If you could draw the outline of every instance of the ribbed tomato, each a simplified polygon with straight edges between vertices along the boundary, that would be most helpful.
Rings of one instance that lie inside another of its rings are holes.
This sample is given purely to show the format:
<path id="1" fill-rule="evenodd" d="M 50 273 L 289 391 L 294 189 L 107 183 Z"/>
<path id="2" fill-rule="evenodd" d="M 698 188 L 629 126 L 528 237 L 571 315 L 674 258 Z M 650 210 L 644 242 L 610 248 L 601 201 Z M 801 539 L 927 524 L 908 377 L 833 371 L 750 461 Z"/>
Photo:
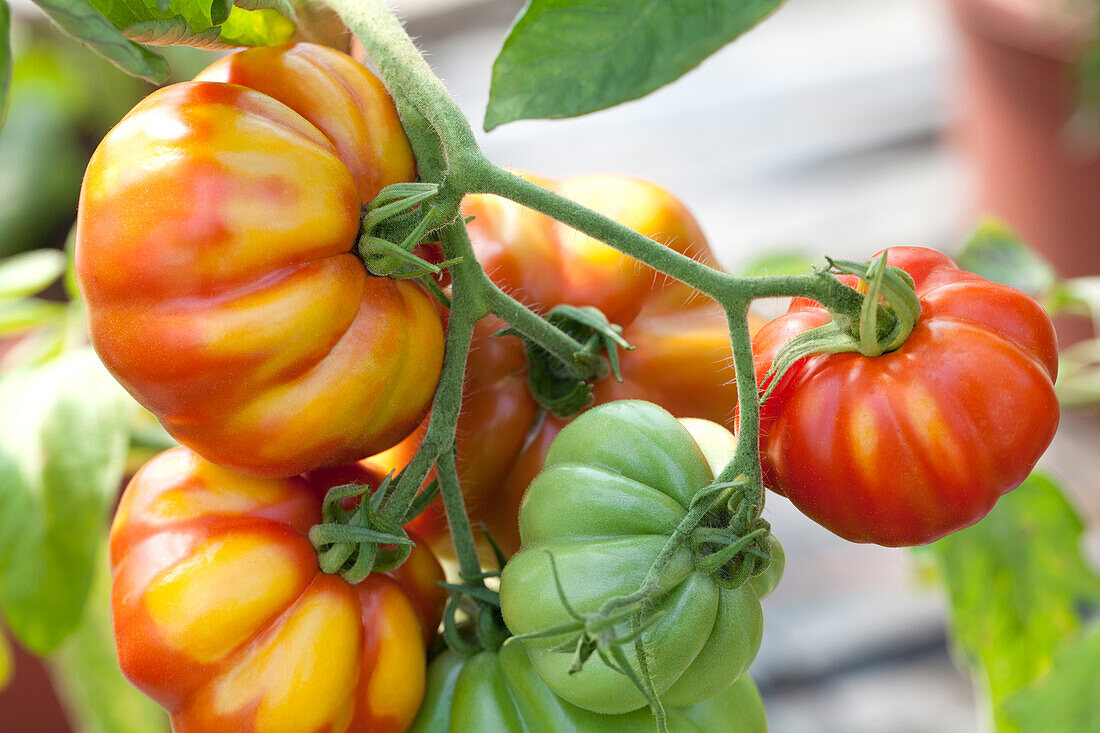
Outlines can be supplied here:
<path id="1" fill-rule="evenodd" d="M 441 318 L 431 297 L 415 283 L 370 276 L 354 254 L 362 206 L 385 185 L 415 178 L 415 165 L 391 100 L 378 80 L 346 55 L 321 46 L 301 44 L 245 50 L 215 64 L 195 81 L 159 89 L 131 111 L 104 139 L 90 161 L 82 190 L 77 229 L 76 268 L 93 344 L 109 370 L 177 439 L 210 460 L 251 475 L 290 476 L 320 467 L 350 463 L 396 444 L 415 428 L 429 405 L 441 366 L 443 345 Z"/>
<path id="2" fill-rule="evenodd" d="M 406 563 L 390 575 L 372 575 L 357 587 L 321 571 L 307 532 L 321 517 L 321 497 L 332 481 L 371 479 L 355 467 L 340 475 L 283 479 L 249 478 L 210 463 L 181 447 L 158 455 L 137 473 L 125 491 L 111 531 L 110 548 L 114 578 L 112 605 L 119 662 L 127 678 L 171 713 L 174 729 L 182 733 L 344 731 L 406 731 L 421 705 L 425 681 L 425 638 L 431 638 L 440 619 L 439 565 L 425 548 L 416 547 Z"/>
<path id="3" fill-rule="evenodd" d="M 946 255 L 923 247 L 890 247 L 886 261 L 912 275 L 922 312 L 914 329 L 900 349 L 870 359 L 858 353 L 814 355 L 797 362 L 783 377 L 762 411 L 761 446 L 767 485 L 790 499 L 806 515 L 847 540 L 893 546 L 925 544 L 983 518 L 1001 495 L 1021 484 L 1052 440 L 1060 416 L 1053 385 L 1057 372 L 1057 348 L 1054 328 L 1041 306 L 1025 294 L 959 269 Z M 779 349 L 797 335 L 829 321 L 829 313 L 813 302 L 796 298 L 788 313 L 768 323 L 754 339 L 758 379 L 766 375 Z"/>

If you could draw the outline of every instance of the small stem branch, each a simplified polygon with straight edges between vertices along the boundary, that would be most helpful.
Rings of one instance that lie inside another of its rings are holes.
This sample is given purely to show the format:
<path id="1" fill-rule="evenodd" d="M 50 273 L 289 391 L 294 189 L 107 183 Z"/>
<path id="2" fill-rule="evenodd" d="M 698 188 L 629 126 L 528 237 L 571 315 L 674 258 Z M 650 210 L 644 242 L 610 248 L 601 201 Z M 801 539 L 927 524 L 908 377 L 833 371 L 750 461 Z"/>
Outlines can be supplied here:
<path id="1" fill-rule="evenodd" d="M 467 582 L 475 582 L 480 586 L 481 580 L 473 581 L 482 576 L 481 568 L 475 539 L 471 527 L 461 491 L 456 467 L 454 449 L 443 451 L 436 463 L 441 493 L 461 576 Z"/>
<path id="2" fill-rule="evenodd" d="M 717 481 L 732 481 L 743 474 L 748 480 L 744 490 L 747 500 L 745 504 L 753 508 L 754 516 L 758 516 L 763 504 L 763 491 L 759 451 L 760 403 L 753 356 L 751 338 L 747 317 L 747 308 L 726 310 L 738 393 L 738 407 L 739 415 L 738 440 L 735 456 L 719 476 Z"/>
<path id="3" fill-rule="evenodd" d="M 567 366 L 578 378 L 585 379 L 592 377 L 592 370 L 585 365 L 579 364 L 577 358 L 584 348 L 582 344 L 504 292 L 484 275 L 483 292 L 489 303 L 490 310 L 529 339 L 545 349 Z"/>

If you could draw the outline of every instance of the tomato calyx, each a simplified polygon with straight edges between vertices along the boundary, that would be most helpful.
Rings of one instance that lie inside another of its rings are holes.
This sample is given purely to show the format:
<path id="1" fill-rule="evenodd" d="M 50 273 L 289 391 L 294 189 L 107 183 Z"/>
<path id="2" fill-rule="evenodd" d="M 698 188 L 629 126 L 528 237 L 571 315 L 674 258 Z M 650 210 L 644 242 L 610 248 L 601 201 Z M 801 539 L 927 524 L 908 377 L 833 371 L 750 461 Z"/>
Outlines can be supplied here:
<path id="1" fill-rule="evenodd" d="M 567 364 L 539 344 L 527 338 L 516 328 L 507 328 L 495 333 L 493 337 L 518 336 L 524 340 L 528 363 L 527 378 L 529 389 L 540 405 L 559 418 L 567 418 L 576 414 L 592 403 L 592 384 L 610 373 L 617 381 L 622 382 L 618 349 L 633 350 L 633 346 L 622 337 L 622 326 L 610 322 L 603 312 L 592 306 L 558 305 L 545 316 L 547 321 L 583 345 L 581 350 L 573 354 L 573 362 Z"/>
<path id="2" fill-rule="evenodd" d="M 455 259 L 434 264 L 412 252 L 421 244 L 434 219 L 435 208 L 432 202 L 439 196 L 439 184 L 417 182 L 391 184 L 385 188 L 368 204 L 363 207 L 357 246 L 358 255 L 370 274 L 398 279 L 424 278 L 440 274 L 443 268 L 456 263 Z"/>
<path id="3" fill-rule="evenodd" d="M 323 503 L 322 522 L 310 528 L 309 538 L 317 552 L 320 569 L 326 574 L 338 574 L 351 584 L 355 585 L 363 581 L 373 572 L 384 572 L 397 568 L 408 558 L 414 544 L 400 523 L 386 517 L 378 509 L 394 482 L 392 475 L 386 477 L 367 502 L 363 500 L 365 494 L 371 493 L 371 486 L 363 484 L 347 484 L 334 487 L 327 492 Z"/>
<path id="4" fill-rule="evenodd" d="M 912 277 L 902 269 L 887 265 L 888 249 L 880 257 L 867 262 L 827 259 L 829 269 L 824 273 L 859 277 L 858 289 L 863 296 L 859 311 L 851 313 L 830 310 L 831 320 L 823 325 L 808 330 L 787 342 L 776 355 L 770 368 L 761 381 L 763 402 L 767 400 L 790 368 L 806 357 L 819 354 L 856 353 L 872 358 L 900 348 L 909 336 L 921 314 L 921 306 Z"/>
<path id="5" fill-rule="evenodd" d="M 733 481 L 715 483 L 699 491 L 693 499 L 692 507 L 710 505 L 696 527 L 692 529 L 687 539 L 692 552 L 696 569 L 711 576 L 720 587 L 730 590 L 736 589 L 767 570 L 772 559 L 770 524 L 758 516 L 758 511 L 746 501 L 744 494 L 745 478 Z"/>

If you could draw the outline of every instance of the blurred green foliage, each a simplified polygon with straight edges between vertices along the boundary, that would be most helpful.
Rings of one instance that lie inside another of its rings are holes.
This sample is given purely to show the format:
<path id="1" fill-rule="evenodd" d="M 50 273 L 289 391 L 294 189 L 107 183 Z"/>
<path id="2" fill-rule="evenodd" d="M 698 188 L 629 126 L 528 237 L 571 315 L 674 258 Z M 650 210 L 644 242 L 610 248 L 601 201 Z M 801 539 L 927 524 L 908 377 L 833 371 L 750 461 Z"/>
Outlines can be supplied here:
<path id="1" fill-rule="evenodd" d="M 117 661 L 110 611 L 111 578 L 105 541 L 101 546 L 95 565 L 94 579 L 86 610 L 78 626 L 49 659 L 51 675 L 57 683 L 56 687 L 72 718 L 79 721 L 81 733 L 168 733 L 168 715 L 155 703 L 137 690 L 123 677 Z"/>
<path id="2" fill-rule="evenodd" d="M 28 27 L 21 27 L 14 61 L 8 119 L 0 135 L 0 257 L 46 245 L 59 245 L 73 220 L 83 172 L 92 148 L 102 135 L 152 88 L 120 71 L 63 36 Z"/>
<path id="3" fill-rule="evenodd" d="M 1100 579 L 1082 556 L 1083 521 L 1054 479 L 1034 473 L 1023 485 L 1001 498 L 985 520 L 917 551 L 932 562 L 948 593 L 953 643 L 966 665 L 972 670 L 978 687 L 991 701 L 997 730 L 1041 733 L 1057 730 L 1049 728 L 1017 728 L 1004 717 L 1001 703 L 1051 669 L 1058 651 L 1077 637 L 1088 612 L 1100 605 Z M 1093 662 L 1100 665 L 1100 655 Z"/>

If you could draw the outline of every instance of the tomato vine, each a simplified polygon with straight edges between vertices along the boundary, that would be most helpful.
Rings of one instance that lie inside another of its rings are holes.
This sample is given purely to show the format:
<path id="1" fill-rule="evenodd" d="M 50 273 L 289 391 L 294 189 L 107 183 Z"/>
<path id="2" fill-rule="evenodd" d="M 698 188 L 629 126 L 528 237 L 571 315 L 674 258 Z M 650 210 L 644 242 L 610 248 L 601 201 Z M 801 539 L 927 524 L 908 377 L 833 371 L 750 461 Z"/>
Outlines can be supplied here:
<path id="1" fill-rule="evenodd" d="M 401 25 L 381 0 L 332 0 L 331 5 L 360 40 L 395 100 L 423 180 L 439 188 L 418 229 L 435 233 L 451 266 L 452 297 L 443 368 L 424 441 L 382 505 L 382 513 L 391 519 L 404 516 L 434 465 L 449 476 L 440 486 L 462 575 L 469 583 L 480 584 L 483 574 L 458 485 L 451 474 L 456 426 L 461 405 L 464 369 L 475 322 L 490 313 L 503 318 L 513 329 L 557 357 L 583 379 L 596 379 L 607 373 L 606 360 L 584 353 L 576 340 L 499 289 L 478 265 L 459 208 L 465 194 L 495 194 L 554 218 L 711 297 L 726 310 L 739 400 L 739 441 L 735 455 L 710 488 L 727 488 L 736 484 L 741 494 L 736 525 L 751 532 L 763 509 L 764 495 L 759 455 L 760 406 L 747 313 L 750 303 L 757 298 L 790 296 L 814 299 L 854 324 L 859 323 L 865 297 L 825 270 L 803 275 L 772 277 L 741 277 L 721 272 L 664 246 L 631 229 L 493 164 L 480 150 L 469 123 L 455 101 L 428 66 Z M 672 554 L 686 541 L 715 502 L 705 502 L 687 516 L 655 560 L 641 588 L 604 611 L 611 614 L 622 605 L 646 601 L 656 590 L 656 582 Z M 664 715 L 643 663 L 641 685 L 663 730 Z"/>

